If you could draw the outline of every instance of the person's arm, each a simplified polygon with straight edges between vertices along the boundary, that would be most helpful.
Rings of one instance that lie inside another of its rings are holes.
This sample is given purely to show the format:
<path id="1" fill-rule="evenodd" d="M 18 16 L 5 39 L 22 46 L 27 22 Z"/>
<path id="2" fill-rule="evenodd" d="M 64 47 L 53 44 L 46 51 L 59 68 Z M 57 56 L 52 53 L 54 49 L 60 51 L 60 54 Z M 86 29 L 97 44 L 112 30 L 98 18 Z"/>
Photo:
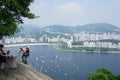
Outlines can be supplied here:
<path id="1" fill-rule="evenodd" d="M 0 55 L 3 56 L 4 56 L 1 50 L 0 51 Z"/>
<path id="2" fill-rule="evenodd" d="M 0 50 L 0 55 L 3 56 L 7 57 L 7 55 L 4 55 L 2 50 Z"/>
<path id="3" fill-rule="evenodd" d="M 0 52 L 1 57 L 3 55 L 1 49 Z"/>

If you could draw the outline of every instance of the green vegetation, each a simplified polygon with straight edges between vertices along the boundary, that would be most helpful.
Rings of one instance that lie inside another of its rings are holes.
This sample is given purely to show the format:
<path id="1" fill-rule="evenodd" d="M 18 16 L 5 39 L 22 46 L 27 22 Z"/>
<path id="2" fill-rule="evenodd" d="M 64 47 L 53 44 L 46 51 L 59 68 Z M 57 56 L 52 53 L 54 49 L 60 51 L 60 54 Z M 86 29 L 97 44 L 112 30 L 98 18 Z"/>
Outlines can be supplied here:
<path id="1" fill-rule="evenodd" d="M 84 51 L 89 52 L 113 52 L 111 51 L 115 52 L 119 52 L 120 50 L 120 49 L 110 48 L 103 48 L 89 47 L 74 47 L 70 48 L 66 46 L 68 45 L 64 43 L 65 44 L 60 44 L 62 45 L 58 48 L 60 48 L 64 50 L 68 50 L 72 51 L 71 50 L 81 51 L 81 52 L 83 51 L 86 52 Z"/>
<path id="2" fill-rule="evenodd" d="M 0 39 L 2 39 L 4 35 L 5 36 L 9 36 L 13 35 L 17 32 L 18 32 L 20 28 L 16 26 L 19 24 L 23 23 L 23 19 L 21 18 L 25 17 L 31 19 L 36 18 L 34 14 L 32 13 L 30 13 L 29 5 L 35 0 L 0 0 Z"/>
<path id="3" fill-rule="evenodd" d="M 83 41 L 79 42 L 72 42 L 72 45 L 83 45 Z"/>
<path id="4" fill-rule="evenodd" d="M 120 40 L 108 39 L 104 40 L 99 40 L 99 42 L 109 42 L 117 44 L 120 42 Z"/>
<path id="5" fill-rule="evenodd" d="M 101 68 L 97 70 L 95 74 L 93 73 L 89 73 L 88 76 L 88 80 L 120 80 L 120 74 L 118 75 L 116 75 L 108 70 L 103 68 Z"/>
<path id="6" fill-rule="evenodd" d="M 64 46 L 63 49 L 68 50 L 73 50 L 84 51 L 88 51 L 92 52 L 98 50 L 94 47 L 75 47 L 69 48 Z"/>

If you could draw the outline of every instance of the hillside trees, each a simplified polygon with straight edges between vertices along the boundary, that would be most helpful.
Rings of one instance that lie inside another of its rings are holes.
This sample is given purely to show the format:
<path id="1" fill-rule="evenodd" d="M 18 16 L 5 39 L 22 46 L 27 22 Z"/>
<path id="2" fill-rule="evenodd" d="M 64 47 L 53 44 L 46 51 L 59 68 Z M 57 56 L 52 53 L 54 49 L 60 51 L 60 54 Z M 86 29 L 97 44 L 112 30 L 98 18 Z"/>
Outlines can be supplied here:
<path id="1" fill-rule="evenodd" d="M 31 19 L 35 18 L 35 16 L 32 12 L 31 14 L 30 11 L 29 7 L 30 5 L 34 0 L 0 0 L 0 39 L 2 39 L 4 35 L 5 36 L 10 36 L 16 33 L 19 29 L 19 27 L 17 27 L 17 25 L 23 23 L 23 19 L 22 19 L 23 17 Z"/>
<path id="2" fill-rule="evenodd" d="M 120 75 L 116 75 L 109 71 L 109 70 L 102 68 L 101 68 L 97 70 L 95 74 L 91 73 L 88 74 L 88 80 L 120 80 Z"/>

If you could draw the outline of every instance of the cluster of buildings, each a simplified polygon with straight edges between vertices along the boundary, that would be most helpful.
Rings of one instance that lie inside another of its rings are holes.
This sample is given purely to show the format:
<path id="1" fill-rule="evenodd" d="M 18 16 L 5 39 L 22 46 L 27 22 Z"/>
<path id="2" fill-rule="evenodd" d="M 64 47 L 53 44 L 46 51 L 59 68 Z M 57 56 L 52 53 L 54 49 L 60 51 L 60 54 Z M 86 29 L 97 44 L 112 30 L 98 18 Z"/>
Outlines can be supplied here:
<path id="1" fill-rule="evenodd" d="M 73 34 L 73 40 L 74 42 L 79 41 L 92 41 L 105 40 L 110 40 L 108 39 L 113 40 L 120 40 L 120 34 L 112 33 L 108 33 L 96 34 L 98 33 L 94 34 L 91 34 L 87 32 L 80 32 L 82 33 Z"/>
<path id="2" fill-rule="evenodd" d="M 41 36 L 39 39 L 34 38 L 30 37 L 29 38 L 25 37 L 19 37 L 21 36 L 14 38 L 16 37 L 11 38 L 7 38 L 0 40 L 0 42 L 3 42 L 7 44 L 9 44 L 13 43 L 11 44 L 15 43 L 13 44 L 18 43 L 28 43 L 39 42 L 50 43 L 54 43 L 58 42 L 56 43 L 63 42 L 64 42 L 68 45 L 66 46 L 70 48 L 75 47 L 91 47 L 106 48 L 115 48 L 120 49 L 120 41 L 119 43 L 120 39 L 120 34 L 112 33 L 107 33 L 97 34 L 93 34 L 86 32 L 79 32 L 81 33 L 74 34 L 70 35 L 72 34 L 68 34 L 66 35 L 70 37 L 68 38 L 69 37 L 65 38 L 67 37 L 61 37 L 59 34 L 57 37 L 53 36 L 54 37 L 49 37 L 46 35 Z M 107 42 L 100 42 L 100 40 L 116 40 L 118 41 L 117 43 L 109 42 L 111 41 Z M 72 42 L 81 42 L 84 44 L 80 45 L 72 45 Z"/>
<path id="3" fill-rule="evenodd" d="M 0 39 L 0 43 L 9 44 L 24 43 L 26 43 L 37 42 L 35 38 L 27 38 L 23 37 L 25 38 L 18 36 L 20 37 L 18 37 L 14 38 L 16 37 L 9 38 L 5 38 L 1 40 Z"/>
<path id="4" fill-rule="evenodd" d="M 113 48 L 120 49 L 120 42 L 117 44 L 115 44 L 111 42 L 91 42 L 85 41 L 87 42 L 84 42 L 82 46 L 85 47 L 91 47 L 104 48 Z"/>
<path id="5" fill-rule="evenodd" d="M 82 41 L 84 43 L 81 45 L 79 45 L 79 47 L 91 47 L 106 48 L 115 48 L 120 49 L 120 34 L 113 33 L 109 33 L 95 34 L 91 34 L 87 32 L 83 32 L 75 34 L 74 34 L 72 38 L 73 42 L 78 42 Z M 77 48 L 78 46 L 78 45 L 76 46 Z M 100 41 L 103 40 L 102 42 Z M 116 41 L 118 42 L 113 42 Z M 72 47 L 74 46 L 69 46 Z"/>
<path id="6" fill-rule="evenodd" d="M 120 49 L 120 41 L 119 43 L 120 39 L 120 34 L 113 33 L 109 33 L 97 34 L 92 34 L 85 32 L 80 32 L 82 33 L 72 34 L 74 35 L 68 34 L 66 35 L 70 37 L 69 38 L 61 37 L 60 36 L 60 35 L 56 37 L 50 38 L 46 35 L 44 35 L 41 37 L 39 39 L 40 42 L 63 42 L 67 43 L 67 47 L 71 48 L 74 47 L 91 47 L 106 48 L 115 48 Z M 100 40 L 115 40 L 119 42 L 115 43 L 109 41 L 107 42 L 108 41 L 104 42 L 100 42 Z M 72 45 L 72 42 L 81 42 L 82 40 L 83 44 L 81 45 Z"/>

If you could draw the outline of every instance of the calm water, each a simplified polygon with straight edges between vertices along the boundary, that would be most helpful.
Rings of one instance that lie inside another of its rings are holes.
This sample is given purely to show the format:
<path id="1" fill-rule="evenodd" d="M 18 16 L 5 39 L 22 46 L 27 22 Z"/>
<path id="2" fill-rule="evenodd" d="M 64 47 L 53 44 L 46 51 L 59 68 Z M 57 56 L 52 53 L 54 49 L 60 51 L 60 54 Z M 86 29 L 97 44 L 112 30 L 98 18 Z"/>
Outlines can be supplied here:
<path id="1" fill-rule="evenodd" d="M 99 68 L 106 68 L 112 71 L 116 74 L 120 74 L 120 54 L 106 54 L 88 53 L 70 52 L 66 52 L 55 49 L 53 46 L 48 46 L 38 45 L 36 46 L 30 46 L 31 52 L 31 54 L 29 60 L 29 65 L 33 66 L 34 67 L 40 71 L 46 74 L 51 77 L 55 80 L 87 80 L 87 76 L 89 72 L 94 72 Z M 14 53 L 18 53 L 18 51 L 20 47 L 11 47 L 6 49 L 12 50 L 10 51 L 19 58 L 21 57 L 17 54 Z"/>

